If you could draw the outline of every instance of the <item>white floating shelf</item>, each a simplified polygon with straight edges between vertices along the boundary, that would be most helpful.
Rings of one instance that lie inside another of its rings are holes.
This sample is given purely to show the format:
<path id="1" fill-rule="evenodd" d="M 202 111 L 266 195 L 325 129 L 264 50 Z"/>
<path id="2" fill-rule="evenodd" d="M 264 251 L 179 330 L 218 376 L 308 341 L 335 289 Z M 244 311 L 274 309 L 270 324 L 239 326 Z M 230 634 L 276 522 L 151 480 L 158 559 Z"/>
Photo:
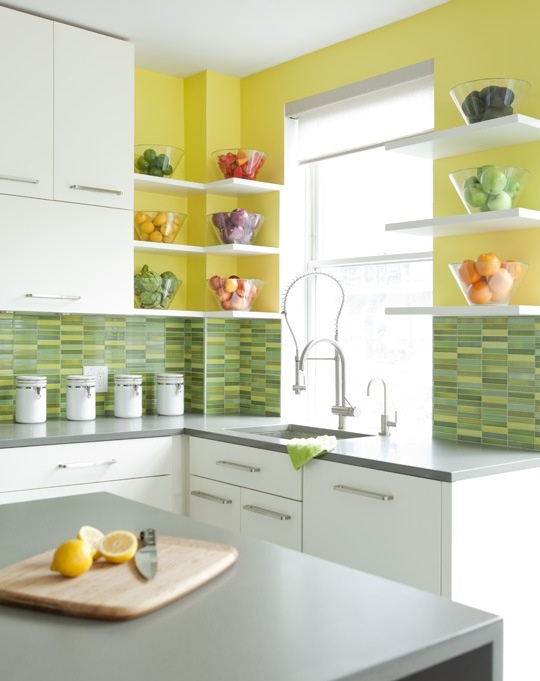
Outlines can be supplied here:
<path id="1" fill-rule="evenodd" d="M 280 249 L 273 247 L 259 246 L 255 245 L 227 244 L 203 247 L 178 244 L 169 244 L 146 242 L 135 240 L 134 245 L 134 251 L 144 253 L 158 253 L 172 255 L 220 255 L 224 256 L 231 255 L 242 257 L 249 256 L 278 255 Z"/>
<path id="2" fill-rule="evenodd" d="M 508 146 L 540 141 L 540 120 L 520 114 L 513 114 L 501 118 L 434 132 L 425 133 L 390 142 L 385 145 L 385 150 L 403 153 L 429 159 L 438 159 Z"/>
<path id="3" fill-rule="evenodd" d="M 277 312 L 273 313 L 269 312 L 237 311 L 218 311 L 216 312 L 204 312 L 203 314 L 204 318 L 223 318 L 260 319 L 281 319 L 281 313 Z"/>
<path id="4" fill-rule="evenodd" d="M 522 208 L 513 208 L 508 210 L 449 216 L 398 223 L 386 224 L 386 232 L 414 234 L 413 235 L 438 237 L 465 234 L 535 228 L 540 227 L 540 211 Z"/>
<path id="5" fill-rule="evenodd" d="M 156 243 L 136 240 L 134 243 L 134 249 L 136 252 L 149 253 L 155 253 L 185 255 L 205 254 L 205 248 L 197 246 Z"/>
<path id="6" fill-rule="evenodd" d="M 188 318 L 226 318 L 261 319 L 281 319 L 281 313 L 277 312 L 258 312 L 220 311 L 212 312 L 177 310 L 164 310 L 143 308 L 145 309 L 134 309 L 132 313 L 137 316 L 152 316 L 165 317 Z"/>
<path id="7" fill-rule="evenodd" d="M 447 306 L 425 307 L 410 307 L 386 308 L 384 312 L 388 315 L 427 315 L 445 317 L 482 317 L 486 316 L 495 317 L 524 316 L 540 316 L 540 306 L 498 305 L 478 306 Z"/>
<path id="8" fill-rule="evenodd" d="M 254 245 L 230 244 L 222 244 L 224 245 L 208 246 L 203 249 L 206 254 L 223 255 L 249 256 L 264 255 L 279 255 L 279 249 L 275 247 L 271 247 Z"/>
<path id="9" fill-rule="evenodd" d="M 283 187 L 282 185 L 238 178 L 225 179 L 208 183 L 199 183 L 151 176 L 140 174 L 134 174 L 134 184 L 135 190 L 185 197 L 206 193 L 222 195 L 241 195 L 258 194 L 276 191 L 280 191 Z"/>

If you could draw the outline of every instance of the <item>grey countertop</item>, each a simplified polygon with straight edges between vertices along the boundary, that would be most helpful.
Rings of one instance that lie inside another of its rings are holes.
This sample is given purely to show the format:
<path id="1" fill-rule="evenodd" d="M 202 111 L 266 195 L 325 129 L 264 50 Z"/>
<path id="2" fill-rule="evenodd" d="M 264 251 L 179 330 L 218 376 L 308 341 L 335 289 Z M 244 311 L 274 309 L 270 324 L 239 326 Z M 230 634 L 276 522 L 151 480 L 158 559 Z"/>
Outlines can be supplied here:
<path id="1" fill-rule="evenodd" d="M 158 677 L 162 681 L 339 681 L 393 681 L 406 678 L 427 681 L 455 678 L 465 681 L 501 681 L 502 619 L 422 591 L 267 543 L 225 531 L 109 494 L 102 493 L 4 505 L 0 514 L 0 568 L 51 549 L 74 534 L 82 524 L 94 525 L 105 531 L 122 528 L 138 532 L 142 527 L 155 526 L 157 533 L 220 542 L 237 547 L 239 560 L 223 574 L 187 596 L 139 619 L 123 622 L 89 620 L 0 605 L 0 638 L 2 678 L 20 681 L 114 678 L 144 681 Z"/>
<path id="2" fill-rule="evenodd" d="M 390 437 L 372 436 L 339 440 L 335 450 L 320 457 L 322 459 L 449 482 L 540 466 L 540 452 L 492 447 L 434 439 L 429 436 L 404 436 L 396 428 Z M 246 416 L 211 416 L 187 414 L 179 417 L 150 416 L 134 419 L 107 417 L 85 422 L 50 420 L 42 424 L 20 424 L 12 423 L 0 425 L 0 457 L 2 448 L 133 438 L 186 434 L 276 451 L 286 452 L 286 440 L 273 440 L 260 434 L 240 433 L 237 428 L 284 423 L 287 419 Z"/>

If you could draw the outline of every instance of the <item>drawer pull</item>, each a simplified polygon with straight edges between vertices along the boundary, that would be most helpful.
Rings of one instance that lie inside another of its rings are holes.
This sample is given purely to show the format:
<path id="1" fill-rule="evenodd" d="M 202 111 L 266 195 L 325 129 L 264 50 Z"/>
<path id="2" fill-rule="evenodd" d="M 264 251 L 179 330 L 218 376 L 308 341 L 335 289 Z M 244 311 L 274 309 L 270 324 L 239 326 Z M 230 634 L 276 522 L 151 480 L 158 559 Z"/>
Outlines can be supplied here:
<path id="1" fill-rule="evenodd" d="M 36 184 L 40 183 L 38 179 L 13 176 L 0 174 L 0 180 L 4 180 L 25 183 Z"/>
<path id="2" fill-rule="evenodd" d="M 191 491 L 191 495 L 210 501 L 222 504 L 231 504 L 232 500 L 196 490 Z"/>
<path id="3" fill-rule="evenodd" d="M 267 509 L 252 505 L 245 505 L 242 509 L 249 511 L 270 517 L 279 520 L 291 520 L 291 516 L 287 514 L 277 512 Z"/>
<path id="4" fill-rule="evenodd" d="M 234 462 L 230 462 L 225 460 L 216 461 L 216 465 L 220 465 L 222 466 L 229 467 L 244 471 L 253 473 L 256 472 L 260 472 L 261 470 L 260 468 Z"/>
<path id="5" fill-rule="evenodd" d="M 26 293 L 25 297 L 33 298 L 46 299 L 50 299 L 73 300 L 81 300 L 81 295 L 57 294 L 50 294 L 30 293 Z"/>
<path id="6" fill-rule="evenodd" d="M 59 463 L 58 468 L 66 469 L 71 468 L 78 468 L 100 466 L 104 466 L 111 465 L 117 463 L 117 459 L 112 458 L 112 459 L 93 461 L 78 462 L 68 463 Z"/>
<path id="7" fill-rule="evenodd" d="M 119 196 L 123 194 L 123 191 L 118 190 L 88 186 L 73 184 L 75 185 L 70 185 L 70 189 L 80 190 L 83 191 L 88 191 L 100 193 L 114 194 Z"/>
<path id="8" fill-rule="evenodd" d="M 334 486 L 334 490 L 358 495 L 382 501 L 391 501 L 395 498 L 393 495 L 382 493 L 378 493 L 338 484 Z"/>

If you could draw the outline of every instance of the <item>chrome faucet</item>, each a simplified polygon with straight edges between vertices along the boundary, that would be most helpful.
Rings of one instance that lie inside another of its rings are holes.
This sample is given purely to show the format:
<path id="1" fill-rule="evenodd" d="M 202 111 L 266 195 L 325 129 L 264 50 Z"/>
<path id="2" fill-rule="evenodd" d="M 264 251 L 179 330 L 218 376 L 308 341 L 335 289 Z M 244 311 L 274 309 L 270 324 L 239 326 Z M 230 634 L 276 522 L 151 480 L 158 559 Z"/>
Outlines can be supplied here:
<path id="1" fill-rule="evenodd" d="M 306 389 L 305 384 L 300 384 L 300 372 L 304 370 L 304 365 L 307 355 L 311 348 L 320 343 L 328 343 L 334 347 L 335 351 L 334 357 L 324 359 L 332 359 L 335 363 L 335 400 L 336 404 L 331 408 L 332 413 L 338 415 L 339 421 L 338 429 L 343 429 L 345 424 L 345 416 L 358 416 L 359 410 L 349 404 L 345 394 L 345 359 L 344 354 L 339 344 L 335 341 L 331 339 L 320 338 L 311 340 L 304 348 L 299 358 L 295 357 L 296 367 L 296 382 L 292 389 L 297 394 Z"/>
<path id="2" fill-rule="evenodd" d="M 397 427 L 397 410 L 395 413 L 394 421 L 390 421 L 388 416 L 386 412 L 387 410 L 386 393 L 386 385 L 384 380 L 380 378 L 374 378 L 369 381 L 367 388 L 367 396 L 371 395 L 370 394 L 370 388 L 373 382 L 377 381 L 381 381 L 383 388 L 383 413 L 381 416 L 381 429 L 378 435 L 385 436 L 389 436 L 390 432 L 389 427 Z"/>

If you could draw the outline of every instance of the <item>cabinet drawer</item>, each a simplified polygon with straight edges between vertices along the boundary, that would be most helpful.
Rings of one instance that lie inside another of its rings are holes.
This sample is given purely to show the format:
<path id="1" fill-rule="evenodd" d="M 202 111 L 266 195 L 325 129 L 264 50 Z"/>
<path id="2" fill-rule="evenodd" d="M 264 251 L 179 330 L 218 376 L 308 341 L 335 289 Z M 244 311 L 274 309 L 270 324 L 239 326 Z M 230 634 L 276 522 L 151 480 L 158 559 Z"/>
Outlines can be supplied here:
<path id="1" fill-rule="evenodd" d="M 232 531 L 240 532 L 240 488 L 235 486 L 192 475 L 190 475 L 189 514 L 190 518 Z"/>
<path id="2" fill-rule="evenodd" d="M 305 468 L 303 548 L 305 552 L 430 591 L 440 594 L 442 533 L 441 524 L 441 483 L 437 481 L 319 460 L 314 460 Z"/>
<path id="3" fill-rule="evenodd" d="M 241 518 L 240 522 L 242 534 L 257 538 L 300 551 L 302 550 L 302 502 L 247 489 L 241 489 Z"/>
<path id="4" fill-rule="evenodd" d="M 104 481 L 167 475 L 171 475 L 174 437 L 146 438 L 24 447 L 0 449 L 0 492 L 100 482 Z"/>
<path id="5" fill-rule="evenodd" d="M 294 469 L 288 455 L 284 453 L 237 445 L 200 438 L 190 437 L 189 446 L 190 473 L 196 475 L 256 490 L 299 500 L 302 500 L 302 472 Z"/>

